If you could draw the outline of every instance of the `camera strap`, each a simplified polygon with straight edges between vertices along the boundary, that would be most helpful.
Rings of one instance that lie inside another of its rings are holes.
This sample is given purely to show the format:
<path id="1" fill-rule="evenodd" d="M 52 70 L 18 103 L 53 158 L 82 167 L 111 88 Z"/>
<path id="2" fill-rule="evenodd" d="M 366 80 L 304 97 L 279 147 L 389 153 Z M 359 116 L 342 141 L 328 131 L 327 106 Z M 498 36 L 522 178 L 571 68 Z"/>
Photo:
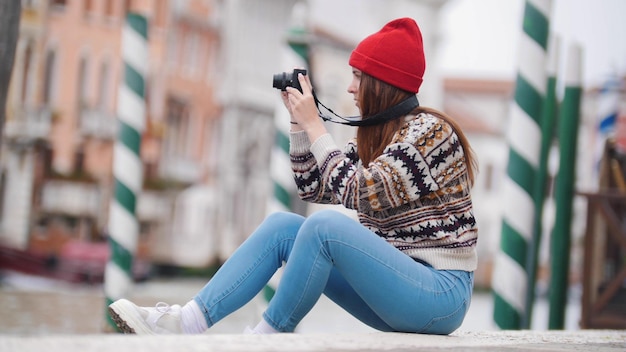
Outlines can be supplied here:
<path id="1" fill-rule="evenodd" d="M 319 101 L 314 91 L 313 94 L 318 110 L 318 115 L 325 121 L 340 124 L 354 126 L 371 126 L 385 123 L 391 120 L 405 116 L 419 106 L 419 102 L 416 95 L 412 95 L 408 98 L 397 104 L 381 112 L 371 116 L 367 119 L 363 119 L 359 116 L 345 117 L 338 115 Z M 331 116 L 324 115 L 319 108 L 320 104 L 323 107 L 333 115 L 344 121 L 337 121 Z"/>

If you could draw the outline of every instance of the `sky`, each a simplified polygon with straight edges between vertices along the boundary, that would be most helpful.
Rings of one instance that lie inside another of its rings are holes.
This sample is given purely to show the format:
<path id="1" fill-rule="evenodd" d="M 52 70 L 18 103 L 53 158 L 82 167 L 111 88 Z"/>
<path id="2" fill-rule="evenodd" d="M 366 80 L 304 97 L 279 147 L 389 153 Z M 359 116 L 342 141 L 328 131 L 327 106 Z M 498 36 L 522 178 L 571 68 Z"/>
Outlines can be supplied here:
<path id="1" fill-rule="evenodd" d="M 442 34 L 440 46 L 439 65 L 444 76 L 466 76 L 478 78 L 514 78 L 517 71 L 519 38 L 522 34 L 521 25 L 525 0 L 449 0 L 442 10 L 440 29 Z M 626 75 L 626 0 L 552 0 L 551 31 L 559 37 L 561 42 L 560 61 L 564 67 L 566 50 L 570 44 L 580 45 L 582 49 L 583 86 L 592 86 L 600 84 L 611 74 Z M 314 20 L 342 33 L 347 33 L 347 37 L 356 41 L 377 30 L 371 25 L 375 10 L 393 2 L 380 0 L 309 0 L 313 3 L 312 16 Z"/>
<path id="2" fill-rule="evenodd" d="M 518 48 L 525 0 L 453 0 L 446 7 L 442 25 L 447 39 L 441 55 L 441 67 L 446 73 L 485 74 L 508 76 L 515 73 L 518 60 Z M 583 82 L 587 85 L 599 84 L 610 74 L 626 75 L 626 0 L 554 0 L 552 16 L 550 22 L 552 33 L 557 35 L 561 41 L 560 60 L 564 65 L 566 48 L 570 45 L 581 45 L 583 58 Z"/>

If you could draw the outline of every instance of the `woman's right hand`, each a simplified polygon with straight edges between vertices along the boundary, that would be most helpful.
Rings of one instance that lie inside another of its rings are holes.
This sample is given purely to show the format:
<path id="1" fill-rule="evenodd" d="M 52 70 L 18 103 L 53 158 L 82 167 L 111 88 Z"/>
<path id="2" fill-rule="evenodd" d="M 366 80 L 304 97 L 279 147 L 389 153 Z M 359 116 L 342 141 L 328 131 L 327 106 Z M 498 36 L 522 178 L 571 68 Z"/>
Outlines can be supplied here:
<path id="1" fill-rule="evenodd" d="M 301 91 L 293 87 L 287 87 L 287 100 L 286 104 L 290 112 L 292 121 L 297 126 L 297 130 L 303 130 L 307 132 L 309 139 L 312 143 L 317 140 L 320 136 L 327 133 L 326 129 L 321 118 L 319 118 L 317 107 L 313 93 L 313 89 L 308 76 L 298 72 L 298 79 L 302 90 Z"/>

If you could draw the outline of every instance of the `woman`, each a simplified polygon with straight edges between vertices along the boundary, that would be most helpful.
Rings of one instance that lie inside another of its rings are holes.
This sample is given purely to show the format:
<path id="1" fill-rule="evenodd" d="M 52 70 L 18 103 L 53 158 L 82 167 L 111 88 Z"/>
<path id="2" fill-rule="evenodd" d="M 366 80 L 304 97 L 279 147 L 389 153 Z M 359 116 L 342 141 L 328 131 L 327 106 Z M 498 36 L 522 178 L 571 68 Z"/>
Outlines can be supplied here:
<path id="1" fill-rule="evenodd" d="M 123 331 L 139 333 L 201 333 L 249 301 L 265 286 L 276 270 L 286 262 L 282 279 L 259 324 L 246 332 L 259 333 L 292 332 L 323 294 L 364 323 L 381 331 L 449 334 L 461 325 L 470 303 L 476 259 L 477 230 L 470 194 L 475 165 L 470 145 L 456 123 L 444 114 L 431 109 L 417 107 L 409 113 L 376 125 L 359 127 L 355 141 L 349 142 L 344 153 L 339 150 L 319 117 L 308 77 L 297 75 L 303 92 L 289 86 L 281 95 L 291 117 L 290 154 L 300 197 L 310 202 L 340 204 L 357 211 L 359 222 L 332 210 L 319 211 L 307 218 L 288 213 L 277 213 L 269 216 L 224 264 L 201 291 L 183 307 L 158 304 L 155 308 L 139 307 L 126 300 L 120 300 L 110 305 L 110 314 Z M 421 32 L 413 19 L 402 18 L 393 21 L 361 42 L 351 55 L 349 62 L 353 69 L 353 79 L 347 91 L 352 94 L 364 120 L 418 94 L 425 68 Z"/>

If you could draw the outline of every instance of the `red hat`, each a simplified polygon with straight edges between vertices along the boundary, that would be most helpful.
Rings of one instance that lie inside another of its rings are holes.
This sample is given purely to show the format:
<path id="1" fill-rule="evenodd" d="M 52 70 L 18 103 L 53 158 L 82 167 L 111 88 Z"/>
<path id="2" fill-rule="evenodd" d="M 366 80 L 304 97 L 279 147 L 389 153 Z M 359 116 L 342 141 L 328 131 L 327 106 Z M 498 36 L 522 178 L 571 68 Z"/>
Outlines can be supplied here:
<path id="1" fill-rule="evenodd" d="M 378 79 L 396 87 L 414 93 L 418 93 L 425 70 L 425 58 L 421 33 L 416 22 L 410 18 L 400 18 L 387 23 L 382 29 L 361 41 L 351 55 L 349 61 L 350 66 Z"/>

